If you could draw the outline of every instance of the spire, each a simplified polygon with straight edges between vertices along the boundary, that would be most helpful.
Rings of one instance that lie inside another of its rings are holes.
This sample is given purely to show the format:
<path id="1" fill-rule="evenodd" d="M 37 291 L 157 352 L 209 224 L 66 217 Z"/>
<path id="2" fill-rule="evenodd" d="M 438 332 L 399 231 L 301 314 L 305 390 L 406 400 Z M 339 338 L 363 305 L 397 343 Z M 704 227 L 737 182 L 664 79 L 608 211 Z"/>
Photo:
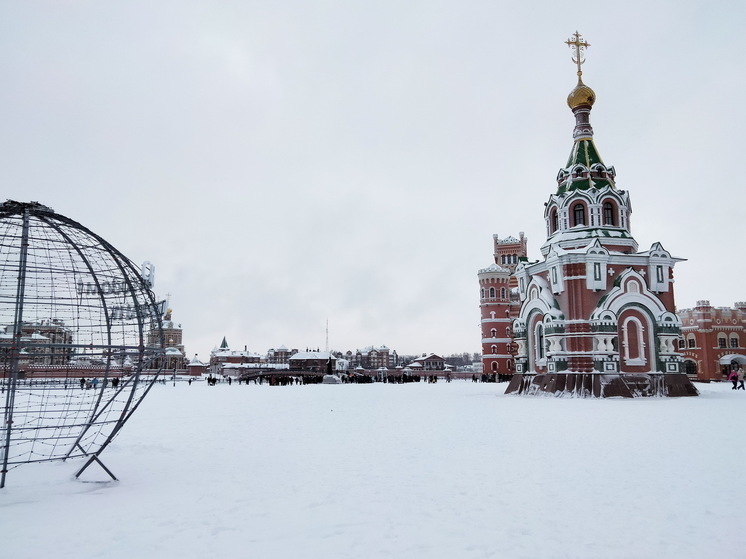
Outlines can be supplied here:
<path id="1" fill-rule="evenodd" d="M 568 96 L 567 102 L 575 117 L 576 123 L 573 131 L 574 145 L 565 167 L 558 176 L 559 189 L 558 194 L 571 190 L 579 189 L 583 190 L 594 187 L 599 188 L 608 185 L 614 188 L 614 173 L 612 168 L 606 168 L 593 141 L 593 131 L 590 121 L 590 113 L 596 99 L 595 92 L 582 81 L 582 65 L 585 61 L 585 51 L 590 45 L 577 31 L 565 42 L 573 51 L 571 58 L 577 67 L 578 83 Z"/>
<path id="2" fill-rule="evenodd" d="M 223 350 L 227 350 L 229 346 L 228 346 L 226 338 L 224 337 L 220 346 L 220 349 Z"/>
<path id="3" fill-rule="evenodd" d="M 585 61 L 585 51 L 590 45 L 577 31 L 565 42 L 570 48 L 574 50 L 573 56 L 571 58 L 577 65 L 578 86 L 582 84 L 582 71 L 581 66 Z"/>
<path id="4" fill-rule="evenodd" d="M 574 52 L 571 58 L 577 66 L 578 83 L 568 96 L 567 101 L 576 118 L 576 125 L 573 133 L 573 137 L 576 141 L 593 138 L 593 131 L 589 121 L 590 110 L 595 101 L 595 92 L 583 83 L 581 66 L 585 61 L 585 51 L 590 44 L 576 31 L 566 42 Z"/>

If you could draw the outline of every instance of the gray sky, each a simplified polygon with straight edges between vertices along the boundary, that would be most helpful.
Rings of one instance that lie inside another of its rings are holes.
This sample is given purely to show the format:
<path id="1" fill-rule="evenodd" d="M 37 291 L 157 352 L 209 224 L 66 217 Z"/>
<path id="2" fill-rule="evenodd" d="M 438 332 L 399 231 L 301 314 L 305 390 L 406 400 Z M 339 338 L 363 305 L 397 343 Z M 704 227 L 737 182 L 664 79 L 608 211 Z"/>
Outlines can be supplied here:
<path id="1" fill-rule="evenodd" d="M 745 299 L 743 163 L 746 5 L 741 1 L 588 2 L 580 10 L 565 2 L 412 1 L 408 2 L 302 1 L 5 1 L 0 4 L 0 173 L 4 198 L 40 201 L 100 234 L 138 264 L 147 259 L 156 265 L 156 292 L 161 298 L 170 292 L 175 321 L 183 325 L 186 352 L 204 359 L 225 335 L 232 347 L 262 352 L 271 347 L 325 347 L 325 320 L 329 319 L 330 348 L 342 350 L 385 344 L 401 353 L 480 351 L 477 270 L 492 263 L 492 235 L 528 235 L 530 257 L 538 260 L 545 235 L 542 206 L 556 189 L 555 175 L 571 151 L 574 119 L 565 101 L 577 78 L 565 41 L 576 29 L 590 42 L 583 79 L 598 95 L 591 119 L 603 161 L 617 169 L 617 186 L 631 192 L 633 233 L 643 251 L 659 240 L 673 255 L 689 259 L 676 267 L 676 299 L 682 309 L 704 298 L 721 307 Z"/>

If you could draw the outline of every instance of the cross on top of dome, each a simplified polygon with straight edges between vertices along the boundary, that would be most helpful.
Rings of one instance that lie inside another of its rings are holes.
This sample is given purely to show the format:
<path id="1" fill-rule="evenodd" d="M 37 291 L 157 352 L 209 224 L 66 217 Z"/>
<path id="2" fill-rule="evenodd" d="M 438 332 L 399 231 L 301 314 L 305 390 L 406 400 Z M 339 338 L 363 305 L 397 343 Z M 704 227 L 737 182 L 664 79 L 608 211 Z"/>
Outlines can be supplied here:
<path id="1" fill-rule="evenodd" d="M 577 65 L 577 73 L 580 84 L 582 82 L 581 78 L 582 74 L 581 66 L 585 61 L 585 50 L 591 45 L 576 31 L 565 43 L 573 50 L 573 54 L 571 58 Z"/>

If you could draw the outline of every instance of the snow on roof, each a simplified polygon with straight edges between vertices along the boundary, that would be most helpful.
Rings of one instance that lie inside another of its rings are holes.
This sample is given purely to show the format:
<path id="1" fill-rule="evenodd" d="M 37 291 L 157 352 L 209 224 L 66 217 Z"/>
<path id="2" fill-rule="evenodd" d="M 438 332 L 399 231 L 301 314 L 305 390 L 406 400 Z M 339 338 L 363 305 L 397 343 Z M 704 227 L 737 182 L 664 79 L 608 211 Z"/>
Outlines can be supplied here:
<path id="1" fill-rule="evenodd" d="M 415 359 L 414 361 L 419 362 L 434 359 L 438 359 L 443 360 L 443 358 L 435 354 L 431 353 L 426 356 L 420 357 Z"/>
<path id="2" fill-rule="evenodd" d="M 289 358 L 292 360 L 306 360 L 313 359 L 317 360 L 324 359 L 329 359 L 336 360 L 335 356 L 329 352 L 299 352 Z"/>
<path id="3" fill-rule="evenodd" d="M 499 244 L 510 244 L 519 243 L 520 241 L 514 237 L 512 236 L 508 236 L 507 238 L 501 239 L 496 242 Z"/>
<path id="4" fill-rule="evenodd" d="M 287 364 L 273 364 L 251 363 L 224 363 L 221 368 L 222 370 L 235 369 L 267 369 L 284 370 L 289 368 Z"/>
<path id="5" fill-rule="evenodd" d="M 372 351 L 376 351 L 381 352 L 389 351 L 388 347 L 384 345 L 378 346 L 371 346 L 373 345 L 365 347 L 366 348 L 356 350 L 357 352 L 362 353 L 368 353 Z"/>
<path id="6" fill-rule="evenodd" d="M 478 273 L 511 273 L 506 269 L 494 263 L 489 266 L 485 268 L 479 270 Z"/>
<path id="7" fill-rule="evenodd" d="M 249 351 L 227 350 L 222 351 L 218 350 L 218 351 L 213 350 L 212 355 L 216 357 L 230 357 L 234 356 L 243 357 L 249 357 L 261 359 L 262 356 Z"/>

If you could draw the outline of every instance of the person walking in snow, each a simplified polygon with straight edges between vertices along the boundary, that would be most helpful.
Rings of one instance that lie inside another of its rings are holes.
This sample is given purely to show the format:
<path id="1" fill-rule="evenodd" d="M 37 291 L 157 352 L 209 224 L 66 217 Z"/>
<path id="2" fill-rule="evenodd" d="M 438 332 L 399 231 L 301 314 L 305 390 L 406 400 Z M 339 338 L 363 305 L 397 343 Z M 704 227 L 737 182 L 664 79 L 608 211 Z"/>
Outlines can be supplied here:
<path id="1" fill-rule="evenodd" d="M 737 389 L 738 377 L 736 370 L 732 370 L 728 377 L 728 379 L 732 382 L 733 386 L 732 385 L 732 390 L 736 390 Z"/>
<path id="2" fill-rule="evenodd" d="M 746 390 L 746 388 L 744 385 L 744 373 L 743 369 L 739 364 L 739 366 L 736 372 L 737 374 L 738 385 L 737 389 L 741 389 Z"/>

